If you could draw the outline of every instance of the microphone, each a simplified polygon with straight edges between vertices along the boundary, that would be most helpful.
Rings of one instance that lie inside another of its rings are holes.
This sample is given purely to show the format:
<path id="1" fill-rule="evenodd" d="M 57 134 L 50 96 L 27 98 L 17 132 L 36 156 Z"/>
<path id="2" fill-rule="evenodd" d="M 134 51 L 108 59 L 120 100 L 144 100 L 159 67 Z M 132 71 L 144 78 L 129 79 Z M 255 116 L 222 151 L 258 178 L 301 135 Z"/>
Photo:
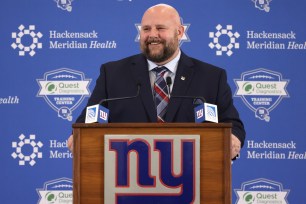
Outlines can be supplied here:
<path id="1" fill-rule="evenodd" d="M 169 100 L 171 98 L 170 91 L 170 87 L 172 83 L 172 81 L 171 77 L 168 76 L 166 79 L 166 82 L 168 93 Z"/>
<path id="2" fill-rule="evenodd" d="M 194 109 L 195 121 L 197 123 L 201 123 L 205 121 L 209 121 L 211 122 L 218 123 L 218 115 L 217 106 L 213 104 L 207 103 L 204 97 L 200 96 L 175 96 L 171 95 L 171 98 L 191 99 L 193 99 L 193 104 L 196 105 L 197 105 Z M 170 97 L 170 93 L 169 88 L 172 83 L 171 77 L 167 77 L 166 79 L 167 89 L 168 87 L 169 99 Z M 196 101 L 199 100 L 202 102 L 200 104 Z"/>
<path id="3" fill-rule="evenodd" d="M 86 112 L 85 123 L 97 123 L 95 122 L 102 123 L 108 123 L 109 115 L 109 109 L 108 109 L 105 107 L 103 105 L 108 102 L 120 100 L 126 100 L 130 99 L 137 98 L 140 94 L 141 83 L 137 83 L 137 91 L 136 95 L 132 96 L 120 97 L 104 99 L 100 100 L 98 104 L 90 106 L 89 105 L 86 109 Z"/>
<path id="4" fill-rule="evenodd" d="M 199 105 L 196 102 L 197 99 L 201 100 L 202 103 L 206 103 L 206 101 L 204 97 L 198 96 L 171 96 L 171 97 L 176 98 L 188 99 L 192 99 L 194 100 L 193 103 L 195 105 Z M 172 83 L 172 81 L 171 77 L 168 76 L 166 79 L 166 83 L 169 95 L 169 97 L 170 99 L 170 87 Z"/>
<path id="5" fill-rule="evenodd" d="M 140 89 L 141 85 L 140 83 L 137 83 L 137 91 L 136 95 L 132 96 L 123 97 L 111 98 L 99 100 L 101 101 L 97 104 L 104 106 L 102 105 L 106 103 L 107 103 L 107 102 L 120 100 L 131 99 L 136 98 L 138 97 L 140 93 Z"/>

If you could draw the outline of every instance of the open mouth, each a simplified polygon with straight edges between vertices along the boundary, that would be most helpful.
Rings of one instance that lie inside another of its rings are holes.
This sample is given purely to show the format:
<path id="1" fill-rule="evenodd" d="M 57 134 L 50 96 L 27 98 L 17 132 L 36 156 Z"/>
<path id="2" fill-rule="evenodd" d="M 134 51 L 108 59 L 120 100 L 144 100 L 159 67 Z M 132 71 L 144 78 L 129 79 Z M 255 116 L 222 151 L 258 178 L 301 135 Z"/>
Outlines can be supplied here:
<path id="1" fill-rule="evenodd" d="M 152 42 L 147 44 L 156 45 L 160 44 L 160 42 L 159 42 Z"/>
<path id="2" fill-rule="evenodd" d="M 149 42 L 148 40 L 146 44 L 149 45 L 158 45 L 164 43 L 160 40 L 149 40 Z"/>

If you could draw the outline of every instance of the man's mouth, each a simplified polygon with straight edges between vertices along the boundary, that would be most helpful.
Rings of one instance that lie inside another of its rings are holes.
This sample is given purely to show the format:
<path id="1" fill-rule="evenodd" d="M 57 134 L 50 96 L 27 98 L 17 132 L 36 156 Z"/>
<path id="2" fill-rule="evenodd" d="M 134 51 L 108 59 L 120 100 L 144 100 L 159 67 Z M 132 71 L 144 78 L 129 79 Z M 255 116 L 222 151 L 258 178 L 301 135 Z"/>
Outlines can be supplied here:
<path id="1" fill-rule="evenodd" d="M 153 45 L 157 45 L 161 43 L 159 42 L 150 42 L 149 44 Z"/>
<path id="2" fill-rule="evenodd" d="M 157 45 L 162 44 L 162 41 L 160 40 L 149 40 L 148 42 L 147 40 L 147 45 Z"/>

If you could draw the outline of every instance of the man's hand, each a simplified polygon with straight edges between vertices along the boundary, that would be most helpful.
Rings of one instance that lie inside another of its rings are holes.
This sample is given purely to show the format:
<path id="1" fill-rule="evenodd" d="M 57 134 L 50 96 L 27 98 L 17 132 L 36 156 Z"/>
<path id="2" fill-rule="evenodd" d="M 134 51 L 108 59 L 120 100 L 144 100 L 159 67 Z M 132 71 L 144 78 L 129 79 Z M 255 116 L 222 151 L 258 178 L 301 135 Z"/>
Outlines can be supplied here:
<path id="1" fill-rule="evenodd" d="M 72 153 L 73 149 L 73 135 L 70 135 L 69 139 L 68 137 L 68 148 Z"/>
<path id="2" fill-rule="evenodd" d="M 231 150 L 231 157 L 232 159 L 236 157 L 240 152 L 241 147 L 241 143 L 240 141 L 235 135 L 231 134 L 231 139 L 232 143 Z"/>

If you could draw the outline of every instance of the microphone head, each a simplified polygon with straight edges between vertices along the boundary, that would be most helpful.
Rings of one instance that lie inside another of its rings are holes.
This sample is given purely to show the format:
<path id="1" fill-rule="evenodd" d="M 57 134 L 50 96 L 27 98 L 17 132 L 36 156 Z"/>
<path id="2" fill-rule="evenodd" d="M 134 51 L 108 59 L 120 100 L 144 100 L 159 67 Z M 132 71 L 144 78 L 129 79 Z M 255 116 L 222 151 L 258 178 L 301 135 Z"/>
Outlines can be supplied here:
<path id="1" fill-rule="evenodd" d="M 108 123 L 109 113 L 109 109 L 108 109 L 104 107 L 99 104 L 95 104 L 97 105 L 88 106 L 86 109 L 85 123 L 97 123 L 95 122 L 102 123 Z"/>
<path id="2" fill-rule="evenodd" d="M 141 87 L 141 83 L 140 80 L 138 80 L 136 85 L 137 87 L 137 92 L 136 96 L 138 96 L 140 92 Z"/>
<path id="3" fill-rule="evenodd" d="M 136 84 L 137 88 L 140 88 L 142 84 L 141 81 L 142 81 L 140 76 L 138 79 L 137 77 Z"/>
<path id="4" fill-rule="evenodd" d="M 171 77 L 167 76 L 169 77 L 166 77 L 166 82 L 167 86 L 171 85 L 172 84 L 172 80 Z"/>

